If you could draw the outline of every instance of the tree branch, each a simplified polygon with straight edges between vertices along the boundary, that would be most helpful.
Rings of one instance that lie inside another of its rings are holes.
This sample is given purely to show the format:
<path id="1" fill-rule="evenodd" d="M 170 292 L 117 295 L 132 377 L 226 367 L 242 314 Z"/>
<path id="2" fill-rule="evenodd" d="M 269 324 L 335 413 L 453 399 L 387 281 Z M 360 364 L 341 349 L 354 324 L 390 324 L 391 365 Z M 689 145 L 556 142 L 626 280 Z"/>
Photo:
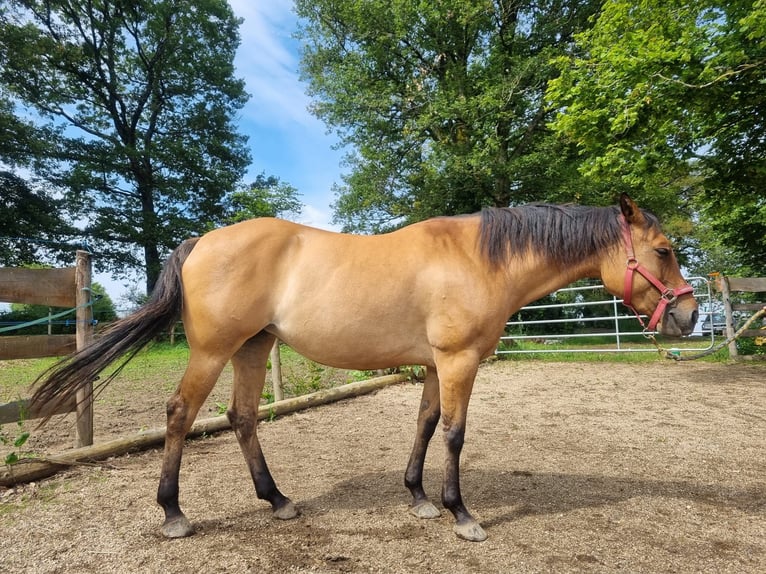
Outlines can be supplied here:
<path id="1" fill-rule="evenodd" d="M 725 80 L 730 77 L 739 75 L 751 70 L 758 68 L 766 64 L 766 59 L 751 63 L 743 64 L 734 69 L 728 70 L 712 80 L 703 84 L 691 84 L 675 78 L 669 78 L 658 72 L 652 75 L 653 77 L 657 77 L 665 81 L 673 83 L 692 89 L 705 89 Z"/>

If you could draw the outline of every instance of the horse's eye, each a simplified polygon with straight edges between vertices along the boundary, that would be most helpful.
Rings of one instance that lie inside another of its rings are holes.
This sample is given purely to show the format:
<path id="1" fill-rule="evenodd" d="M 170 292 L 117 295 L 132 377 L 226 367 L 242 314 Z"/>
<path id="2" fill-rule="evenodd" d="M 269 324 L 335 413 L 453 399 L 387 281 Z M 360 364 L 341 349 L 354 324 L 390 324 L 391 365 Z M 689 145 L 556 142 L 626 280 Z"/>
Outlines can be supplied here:
<path id="1" fill-rule="evenodd" d="M 661 258 L 667 257 L 670 253 L 672 251 L 668 248 L 656 248 L 655 251 Z"/>

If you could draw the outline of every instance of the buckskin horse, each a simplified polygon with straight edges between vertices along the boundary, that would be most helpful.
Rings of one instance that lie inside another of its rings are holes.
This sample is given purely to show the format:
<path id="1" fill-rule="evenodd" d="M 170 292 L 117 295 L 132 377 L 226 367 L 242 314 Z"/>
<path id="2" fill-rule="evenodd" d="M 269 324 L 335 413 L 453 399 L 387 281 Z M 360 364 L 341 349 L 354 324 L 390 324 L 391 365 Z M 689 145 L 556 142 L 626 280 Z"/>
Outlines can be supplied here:
<path id="1" fill-rule="evenodd" d="M 670 242 L 661 231 L 657 219 L 623 194 L 617 207 L 536 204 L 509 208 L 491 208 L 474 215 L 435 218 L 378 236 L 357 236 L 324 231 L 277 219 L 256 219 L 218 229 L 184 242 L 171 254 L 148 302 L 135 313 L 114 323 L 94 344 L 61 361 L 39 377 L 32 403 L 49 408 L 72 398 L 81 386 L 93 380 L 96 391 L 106 385 L 136 352 L 182 317 L 190 351 L 188 365 L 177 389 L 167 403 L 167 431 L 157 500 L 166 514 L 161 533 L 170 538 L 189 536 L 194 529 L 179 507 L 179 472 L 185 436 L 228 360 L 234 370 L 232 397 L 227 413 L 251 473 L 257 497 L 270 502 L 275 517 L 288 520 L 299 515 L 294 503 L 280 492 L 268 468 L 256 433 L 257 413 L 271 347 L 277 337 L 309 359 L 334 367 L 367 370 L 403 365 L 427 366 L 414 443 L 403 480 L 412 495 L 411 513 L 420 518 L 434 518 L 441 513 L 425 494 L 422 481 L 425 454 L 438 422 L 442 422 L 446 451 L 441 501 L 454 516 L 456 536 L 473 541 L 483 541 L 487 535 L 462 502 L 459 478 L 459 459 L 464 439 L 469 398 L 480 361 L 493 353 L 508 317 L 525 305 L 579 278 L 595 277 L 638 314 L 650 316 L 648 327 L 676 337 L 690 333 L 698 317 L 697 302 L 682 276 Z M 122 361 L 114 372 L 97 381 L 99 372 L 122 356 Z"/>

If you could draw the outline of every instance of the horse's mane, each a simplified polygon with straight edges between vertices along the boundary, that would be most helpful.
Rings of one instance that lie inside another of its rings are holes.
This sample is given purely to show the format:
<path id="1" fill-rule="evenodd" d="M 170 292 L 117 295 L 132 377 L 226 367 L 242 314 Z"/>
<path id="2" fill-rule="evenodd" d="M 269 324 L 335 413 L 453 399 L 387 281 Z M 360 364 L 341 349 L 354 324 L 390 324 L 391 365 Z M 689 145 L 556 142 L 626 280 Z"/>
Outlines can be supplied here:
<path id="1" fill-rule="evenodd" d="M 499 265 L 515 254 L 523 255 L 528 249 L 544 255 L 552 264 L 559 266 L 581 261 L 611 247 L 622 238 L 618 207 L 593 207 L 570 204 L 563 205 L 541 204 L 530 204 L 525 206 L 506 208 L 484 208 L 481 213 L 480 243 L 482 252 L 493 265 Z M 643 210 L 648 228 L 659 225 L 657 217 Z"/>

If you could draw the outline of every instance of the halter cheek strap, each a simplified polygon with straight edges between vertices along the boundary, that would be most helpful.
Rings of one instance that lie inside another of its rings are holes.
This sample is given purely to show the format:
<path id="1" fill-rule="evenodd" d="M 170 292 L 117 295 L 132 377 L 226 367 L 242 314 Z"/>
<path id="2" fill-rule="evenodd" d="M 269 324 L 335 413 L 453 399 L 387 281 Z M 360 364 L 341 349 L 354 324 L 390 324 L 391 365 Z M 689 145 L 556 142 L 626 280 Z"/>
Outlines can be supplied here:
<path id="1" fill-rule="evenodd" d="M 679 296 L 693 292 L 693 287 L 688 284 L 675 288 L 668 288 L 647 269 L 637 261 L 634 251 L 630 226 L 624 216 L 620 213 L 620 219 L 622 226 L 623 237 L 627 253 L 627 257 L 624 287 L 623 304 L 630 308 L 636 315 L 642 326 L 649 331 L 654 331 L 663 316 L 668 305 L 673 304 Z M 639 313 L 632 304 L 633 277 L 635 273 L 639 273 L 656 288 L 660 291 L 661 296 L 656 308 L 646 326 Z"/>

